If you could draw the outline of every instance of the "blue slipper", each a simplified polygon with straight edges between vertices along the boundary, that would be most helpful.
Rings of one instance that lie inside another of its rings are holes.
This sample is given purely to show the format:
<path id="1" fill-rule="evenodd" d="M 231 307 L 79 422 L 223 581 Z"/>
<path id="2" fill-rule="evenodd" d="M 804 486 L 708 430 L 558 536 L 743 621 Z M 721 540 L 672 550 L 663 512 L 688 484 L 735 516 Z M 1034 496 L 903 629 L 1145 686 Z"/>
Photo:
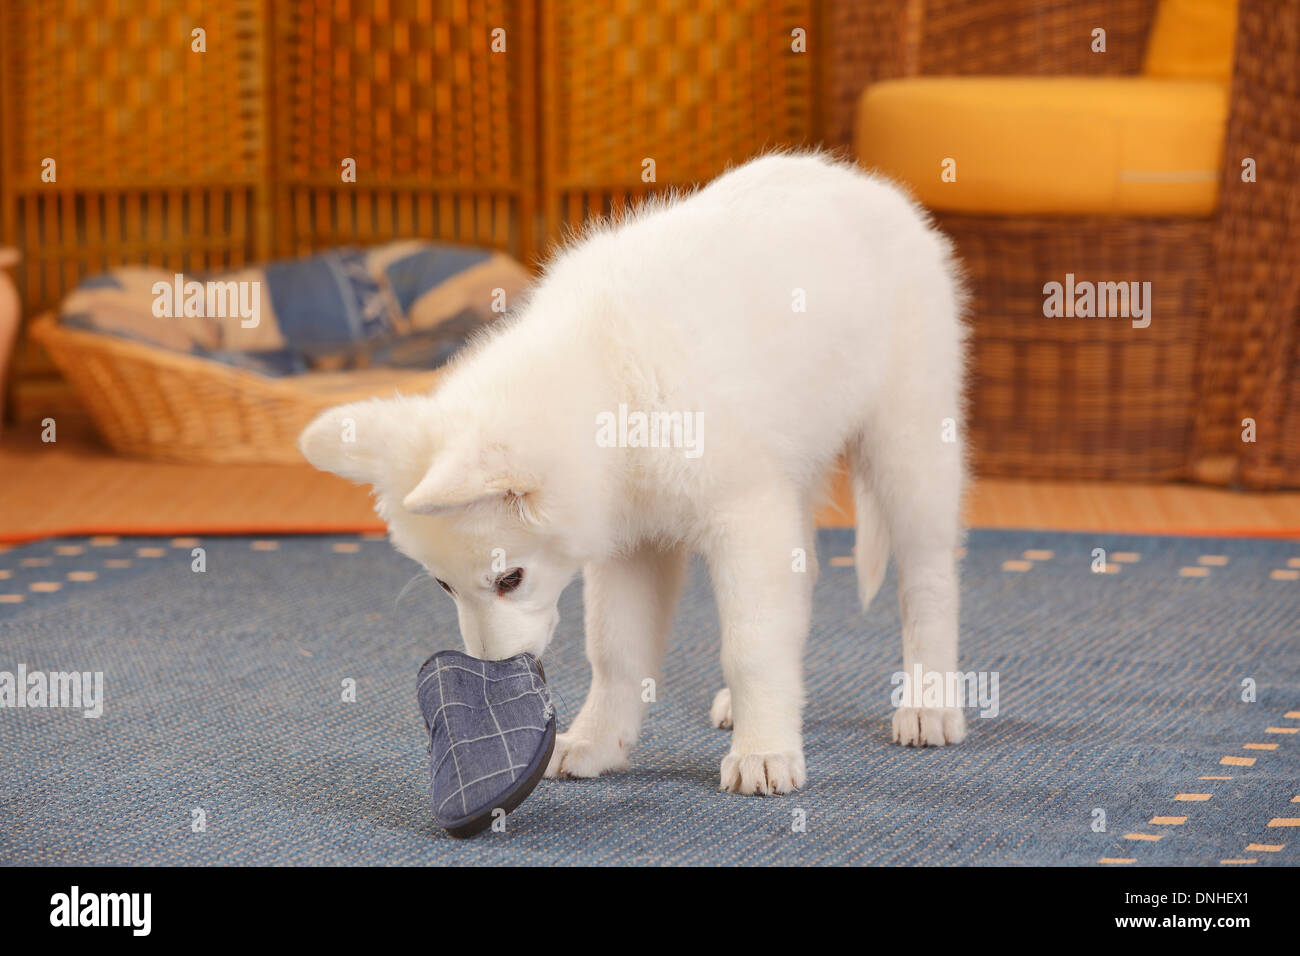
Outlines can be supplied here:
<path id="1" fill-rule="evenodd" d="M 553 752 L 556 734 L 555 713 L 540 662 L 529 653 L 498 661 L 483 661 L 453 650 L 437 652 L 425 662 L 418 673 L 418 700 L 430 737 L 430 795 L 435 821 L 456 837 L 469 837 L 492 825 L 494 811 L 512 812 L 532 791 L 544 773 Z"/>

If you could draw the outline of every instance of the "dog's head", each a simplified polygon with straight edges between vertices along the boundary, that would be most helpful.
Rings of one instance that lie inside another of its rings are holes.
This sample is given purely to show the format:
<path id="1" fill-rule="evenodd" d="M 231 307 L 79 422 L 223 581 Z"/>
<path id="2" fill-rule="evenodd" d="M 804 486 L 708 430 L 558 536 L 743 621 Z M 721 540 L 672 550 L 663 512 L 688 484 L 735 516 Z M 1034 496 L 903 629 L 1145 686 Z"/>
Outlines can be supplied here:
<path id="1" fill-rule="evenodd" d="M 374 487 L 377 513 L 388 523 L 393 546 L 422 565 L 456 603 L 466 652 L 483 659 L 503 659 L 525 651 L 541 656 L 558 623 L 557 599 L 582 564 L 571 546 L 571 536 L 558 535 L 565 503 L 549 493 L 543 482 L 544 456 L 529 455 L 527 438 L 506 426 L 494 428 L 468 416 L 449 413 L 431 397 L 401 397 L 348 404 L 326 411 L 307 427 L 300 439 L 301 452 L 316 467 Z"/>

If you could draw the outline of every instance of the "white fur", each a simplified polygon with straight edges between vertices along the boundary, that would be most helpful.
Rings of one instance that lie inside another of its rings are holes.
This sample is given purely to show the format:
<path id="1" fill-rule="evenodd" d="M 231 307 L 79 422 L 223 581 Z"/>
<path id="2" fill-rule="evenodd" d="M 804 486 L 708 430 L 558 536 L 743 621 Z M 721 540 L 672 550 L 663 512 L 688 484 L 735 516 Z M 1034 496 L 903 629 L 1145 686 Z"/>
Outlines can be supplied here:
<path id="1" fill-rule="evenodd" d="M 433 395 L 345 405 L 321 415 L 303 434 L 302 451 L 315 465 L 372 485 L 395 546 L 455 589 L 462 634 L 469 654 L 494 659 L 544 650 L 555 628 L 557 597 L 580 568 L 585 573 L 586 641 L 593 674 L 588 701 L 557 743 L 549 775 L 590 776 L 623 767 L 640 731 L 643 680 L 657 677 L 689 552 L 701 553 L 709 565 L 721 618 L 721 656 L 727 687 L 713 704 L 714 724 L 733 727 L 731 751 L 722 764 L 722 788 L 745 793 L 788 792 L 806 782 L 801 734 L 802 660 L 816 572 L 813 508 L 829 468 L 847 450 L 858 512 L 857 565 L 864 608 L 880 585 L 891 545 L 899 572 L 904 670 L 954 671 L 957 664 L 959 506 L 962 488 L 963 299 L 947 241 L 897 188 L 817 154 L 774 154 L 743 165 L 689 196 L 649 204 L 627 222 L 590 231 L 556 256 L 524 308 L 466 351 Z M 679 448 L 609 448 L 596 443 L 597 415 L 632 409 L 703 414 L 703 454 L 691 459 Z M 960 709 L 902 709 L 894 717 L 894 740 L 908 745 L 958 742 L 965 733 Z M 520 589 L 500 597 L 493 588 L 504 569 L 524 569 Z M 957 423 L 957 442 L 942 441 L 945 418 Z M 807 310 L 794 310 L 801 289 Z"/>

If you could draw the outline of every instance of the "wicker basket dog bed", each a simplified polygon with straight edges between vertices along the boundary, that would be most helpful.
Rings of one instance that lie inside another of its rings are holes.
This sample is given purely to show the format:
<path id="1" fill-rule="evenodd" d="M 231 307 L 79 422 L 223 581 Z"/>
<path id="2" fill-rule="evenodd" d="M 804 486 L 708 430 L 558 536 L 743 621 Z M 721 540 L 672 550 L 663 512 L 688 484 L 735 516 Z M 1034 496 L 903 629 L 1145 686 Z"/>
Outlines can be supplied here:
<path id="1" fill-rule="evenodd" d="M 47 349 L 56 366 L 73 385 L 106 441 L 121 454 L 168 461 L 219 463 L 302 463 L 296 440 L 304 426 L 321 411 L 334 405 L 373 396 L 426 391 L 437 382 L 443 371 L 376 368 L 337 372 L 314 372 L 279 379 L 188 354 L 168 350 L 115 336 L 62 327 L 53 315 L 45 315 L 34 322 L 29 333 Z"/>

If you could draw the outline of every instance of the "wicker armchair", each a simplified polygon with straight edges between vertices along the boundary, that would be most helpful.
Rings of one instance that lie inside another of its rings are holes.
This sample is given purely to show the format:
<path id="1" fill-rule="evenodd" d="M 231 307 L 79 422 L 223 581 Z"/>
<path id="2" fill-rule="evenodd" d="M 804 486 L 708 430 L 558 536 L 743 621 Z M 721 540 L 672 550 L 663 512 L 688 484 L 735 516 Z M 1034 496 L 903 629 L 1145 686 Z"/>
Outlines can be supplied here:
<path id="1" fill-rule="evenodd" d="M 938 214 L 939 224 L 956 242 L 973 290 L 972 436 L 978 469 L 985 474 L 1052 478 L 1187 479 L 1260 488 L 1300 485 L 1300 0 L 1241 0 L 1219 206 L 1209 218 L 1037 217 Z M 854 105 L 863 88 L 881 79 L 932 74 L 1121 74 L 1138 73 L 1156 0 L 836 0 L 829 14 L 833 48 L 828 76 L 828 141 L 849 143 Z M 1156 314 L 1169 317 L 1134 336 L 1124 324 L 1042 322 L 1042 284 L 1065 273 L 1136 276 L 1152 281 Z M 1089 50 L 1089 32 L 1098 25 L 1107 29 L 1108 52 L 1100 57 Z M 1256 159 L 1258 182 L 1242 183 L 1240 163 L 1245 156 Z M 1241 440 L 1245 418 L 1255 420 L 1256 442 Z"/>

